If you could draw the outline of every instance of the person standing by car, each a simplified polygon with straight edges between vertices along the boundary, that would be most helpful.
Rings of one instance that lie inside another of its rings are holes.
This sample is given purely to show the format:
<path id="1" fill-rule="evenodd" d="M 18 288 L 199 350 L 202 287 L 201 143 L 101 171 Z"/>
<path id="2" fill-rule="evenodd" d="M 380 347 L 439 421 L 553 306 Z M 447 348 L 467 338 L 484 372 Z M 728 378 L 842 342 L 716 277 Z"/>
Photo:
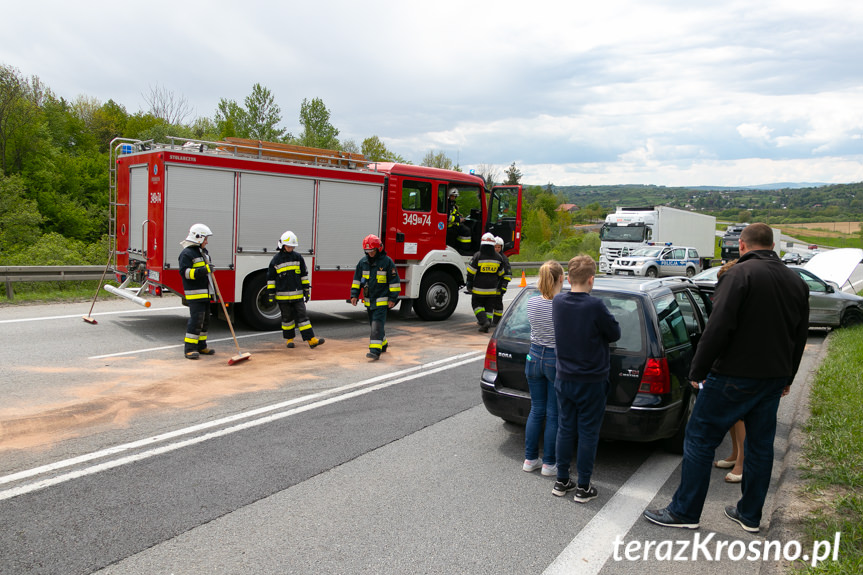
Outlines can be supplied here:
<path id="1" fill-rule="evenodd" d="M 557 354 L 555 389 L 557 394 L 559 415 L 556 445 L 557 479 L 551 492 L 556 496 L 562 496 L 575 489 L 575 501 L 585 503 L 598 496 L 597 488 L 590 484 L 609 385 L 610 357 L 609 344 L 618 340 L 621 335 L 620 326 L 603 301 L 590 295 L 594 282 L 597 264 L 589 255 L 578 255 L 568 262 L 568 276 L 571 287 L 570 292 L 557 295 L 553 300 L 552 311 Z M 577 440 L 577 483 L 570 480 L 570 463 Z"/>
<path id="2" fill-rule="evenodd" d="M 523 466 L 524 471 L 531 472 L 541 467 L 542 476 L 555 476 L 557 469 L 555 451 L 558 423 L 557 395 L 554 388 L 556 376 L 556 362 L 554 328 L 552 317 L 552 301 L 562 288 L 564 277 L 563 267 L 556 261 L 547 261 L 540 267 L 538 275 L 538 288 L 541 295 L 533 297 L 527 302 L 527 313 L 530 325 L 530 346 L 525 365 L 525 372 L 530 392 L 531 404 L 525 430 L 525 460 Z M 543 438 L 543 459 L 539 460 L 539 440 L 541 433 Z"/>
<path id="3" fill-rule="evenodd" d="M 717 282 L 712 314 L 702 335 L 690 368 L 689 378 L 694 387 L 702 386 L 686 429 L 680 484 L 669 505 L 661 509 L 643 511 L 647 520 L 662 526 L 694 529 L 698 527 L 709 485 L 713 457 L 727 430 L 739 419 L 744 419 L 747 434 L 741 496 L 736 505 L 725 506 L 725 515 L 749 533 L 758 533 L 772 471 L 778 405 L 781 397 L 787 394 L 800 363 L 808 334 L 808 288 L 796 273 L 786 267 L 773 249 L 772 229 L 761 222 L 746 226 L 739 237 L 740 259 Z"/>
<path id="4" fill-rule="evenodd" d="M 362 245 L 365 255 L 357 264 L 350 292 L 350 303 L 356 307 L 361 294 L 367 311 L 371 330 L 368 350 L 366 357 L 374 361 L 379 359 L 381 354 L 387 350 L 388 344 L 385 334 L 385 326 L 387 311 L 397 303 L 400 290 L 400 280 L 394 262 L 385 252 L 380 238 L 375 235 L 368 235 L 363 240 Z"/>

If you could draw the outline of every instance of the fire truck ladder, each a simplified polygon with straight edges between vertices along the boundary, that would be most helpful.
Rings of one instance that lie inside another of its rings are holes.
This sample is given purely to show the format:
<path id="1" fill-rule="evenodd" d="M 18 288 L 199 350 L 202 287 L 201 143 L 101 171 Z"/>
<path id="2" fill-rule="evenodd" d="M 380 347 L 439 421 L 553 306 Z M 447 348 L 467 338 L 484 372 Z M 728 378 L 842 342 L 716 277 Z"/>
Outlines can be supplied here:
<path id="1" fill-rule="evenodd" d="M 117 256 L 118 256 L 116 235 L 118 218 L 117 213 L 118 204 L 117 160 L 120 155 L 142 150 L 153 145 L 152 140 L 146 141 L 124 138 L 115 138 L 110 142 L 109 149 L 109 213 L 108 217 L 109 225 L 109 251 L 108 268 L 124 277 L 123 283 L 118 287 L 105 284 L 104 289 L 111 293 L 132 301 L 145 307 L 150 307 L 150 302 L 140 297 L 147 287 L 147 281 L 142 282 L 141 288 L 132 288 L 128 287 L 134 275 L 131 269 L 118 270 Z"/>

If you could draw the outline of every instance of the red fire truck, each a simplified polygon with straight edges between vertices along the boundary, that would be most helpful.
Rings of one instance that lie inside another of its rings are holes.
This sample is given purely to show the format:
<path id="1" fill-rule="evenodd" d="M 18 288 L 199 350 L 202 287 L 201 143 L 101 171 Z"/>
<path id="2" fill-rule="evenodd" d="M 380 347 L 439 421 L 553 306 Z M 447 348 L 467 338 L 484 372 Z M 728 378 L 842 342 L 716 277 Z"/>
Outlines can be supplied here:
<path id="1" fill-rule="evenodd" d="M 427 320 L 444 320 L 454 312 L 460 287 L 465 285 L 468 256 L 447 245 L 447 200 L 449 189 L 458 188 L 458 206 L 473 239 L 470 250 L 477 251 L 482 233 L 489 231 L 505 239 L 504 253 L 518 254 L 521 223 L 521 186 L 502 186 L 487 190 L 479 176 L 454 171 L 394 163 L 370 163 L 358 154 L 231 138 L 219 143 L 168 138 L 168 143 L 120 139 L 112 142 L 110 218 L 114 273 L 122 285 L 110 291 L 144 305 L 143 294 L 159 296 L 168 291 L 183 294 L 177 263 L 182 241 L 193 223 L 205 223 L 213 232 L 208 248 L 222 296 L 228 304 L 234 304 L 251 328 L 276 329 L 279 324 L 279 309 L 265 301 L 266 270 L 284 230 L 292 230 L 300 240 L 299 248 L 309 266 L 312 300 L 348 300 L 354 269 L 362 255 L 361 239 L 369 234 L 379 235 L 389 256 L 395 261 L 402 283 L 402 310 L 412 305 L 418 316 Z"/>

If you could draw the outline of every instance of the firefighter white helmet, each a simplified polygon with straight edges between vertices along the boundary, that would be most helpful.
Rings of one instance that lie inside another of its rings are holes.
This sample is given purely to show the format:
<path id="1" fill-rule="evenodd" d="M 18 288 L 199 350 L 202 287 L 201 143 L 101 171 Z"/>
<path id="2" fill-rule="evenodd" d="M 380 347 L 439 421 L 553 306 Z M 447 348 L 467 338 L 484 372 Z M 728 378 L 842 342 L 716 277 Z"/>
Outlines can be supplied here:
<path id="1" fill-rule="evenodd" d="M 495 236 L 495 244 L 500 246 L 504 246 L 504 242 L 503 238 L 499 237 L 500 236 Z"/>
<path id="2" fill-rule="evenodd" d="M 458 189 L 454 188 L 451 188 L 448 193 L 448 197 L 452 197 L 456 198 L 459 197 L 459 193 Z"/>
<path id="3" fill-rule="evenodd" d="M 494 246 L 495 244 L 495 237 L 493 234 L 489 233 L 485 233 L 481 238 L 481 245 L 487 245 Z"/>
<path id="4" fill-rule="evenodd" d="M 203 224 L 198 223 L 191 226 L 186 241 L 198 244 L 200 244 L 209 236 L 213 235 L 213 234 L 209 227 Z"/>
<path id="5" fill-rule="evenodd" d="M 282 234 L 278 243 L 279 250 L 284 246 L 290 246 L 294 247 L 298 246 L 298 239 L 296 235 L 291 231 L 287 231 Z"/>

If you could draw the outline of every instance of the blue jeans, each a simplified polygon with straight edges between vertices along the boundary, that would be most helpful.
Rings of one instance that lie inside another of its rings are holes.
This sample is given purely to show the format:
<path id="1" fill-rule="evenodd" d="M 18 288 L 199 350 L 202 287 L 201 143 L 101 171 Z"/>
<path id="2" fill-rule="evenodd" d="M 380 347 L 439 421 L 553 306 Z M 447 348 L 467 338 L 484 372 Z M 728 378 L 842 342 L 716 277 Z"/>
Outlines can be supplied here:
<path id="1" fill-rule="evenodd" d="M 742 496 L 737 505 L 738 513 L 745 523 L 757 526 L 760 522 L 772 472 L 777 409 L 783 388 L 791 382 L 791 378 L 758 379 L 733 377 L 710 373 L 698 395 L 686 432 L 680 484 L 668 508 L 675 515 L 687 522 L 699 522 L 708 489 L 715 451 L 732 425 L 741 418 L 746 426 L 745 453 L 742 484 Z"/>
<path id="2" fill-rule="evenodd" d="M 558 407 L 554 384 L 556 376 L 556 349 L 531 343 L 525 368 L 525 372 L 530 392 L 531 406 L 525 429 L 525 459 L 533 460 L 538 457 L 540 436 L 543 436 L 543 463 L 550 466 L 556 463 L 555 451 L 558 423 Z"/>
<path id="3" fill-rule="evenodd" d="M 570 465 L 573 450 L 577 444 L 576 468 L 578 473 L 577 484 L 581 486 L 588 486 L 592 475 L 600 430 L 604 416 L 609 383 L 607 379 L 602 381 L 571 381 L 558 378 L 555 383 L 559 412 L 558 431 L 556 444 L 557 468 L 557 480 L 565 482 L 570 478 Z"/>

